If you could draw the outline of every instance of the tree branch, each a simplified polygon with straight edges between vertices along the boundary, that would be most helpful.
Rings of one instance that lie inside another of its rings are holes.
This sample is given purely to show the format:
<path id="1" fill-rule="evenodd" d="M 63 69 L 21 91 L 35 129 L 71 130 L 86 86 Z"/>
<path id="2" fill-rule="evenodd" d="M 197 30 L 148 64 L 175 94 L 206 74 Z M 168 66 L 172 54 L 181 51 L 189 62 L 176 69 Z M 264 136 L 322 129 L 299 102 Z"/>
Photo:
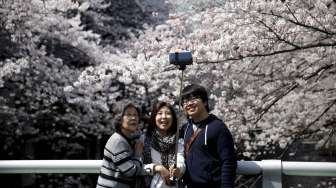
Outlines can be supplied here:
<path id="1" fill-rule="evenodd" d="M 293 84 L 295 85 L 290 86 L 287 90 L 276 97 L 267 107 L 263 109 L 261 114 L 260 114 L 258 118 L 255 122 L 256 123 L 262 118 L 264 114 L 268 112 L 271 107 L 275 104 L 281 99 L 292 91 L 300 85 L 297 83 Z M 336 65 L 328 64 L 330 65 L 325 65 L 321 67 L 311 74 L 305 77 L 303 77 L 304 80 L 308 80 L 318 75 L 321 71 L 329 69 Z M 279 90 L 278 88 L 277 90 Z"/>
<path id="2" fill-rule="evenodd" d="M 336 100 L 331 101 L 330 103 L 320 115 L 316 117 L 313 121 L 306 126 L 301 133 L 296 134 L 295 138 L 294 138 L 292 143 L 286 146 L 286 147 L 279 157 L 281 158 L 279 159 L 283 159 L 283 158 L 288 151 L 294 143 L 298 140 L 308 132 L 309 128 L 322 118 L 331 108 L 333 106 L 336 104 Z"/>
<path id="3" fill-rule="evenodd" d="M 259 116 L 255 122 L 254 122 L 255 124 L 259 122 L 258 121 L 262 119 L 263 115 L 267 113 L 273 105 L 274 105 L 281 99 L 292 91 L 300 85 L 297 83 L 294 84 L 290 86 L 289 87 L 286 91 L 277 96 L 273 101 L 264 108 Z"/>
<path id="4" fill-rule="evenodd" d="M 294 13 L 293 11 L 292 13 L 292 11 L 288 5 L 287 3 L 286 6 L 289 11 L 293 17 L 297 22 L 299 22 L 297 18 Z"/>
<path id="5" fill-rule="evenodd" d="M 295 21 L 289 18 L 284 17 L 280 15 L 276 14 L 272 11 L 271 10 L 271 14 L 267 13 L 260 13 L 264 15 L 269 15 L 277 17 L 283 19 L 292 23 L 299 26 L 310 29 L 311 30 L 317 31 L 328 35 L 336 35 L 336 32 L 330 32 L 326 30 L 310 25 L 305 24 L 298 21 Z"/>
<path id="6" fill-rule="evenodd" d="M 295 48 L 300 48 L 299 46 L 293 43 L 286 40 L 279 35 L 278 34 L 277 32 L 272 29 L 274 28 L 272 28 L 262 21 L 258 21 L 263 25 L 265 26 L 263 27 L 265 27 L 272 33 L 273 33 L 278 40 L 281 41 L 285 42 L 285 43 L 290 45 L 294 47 Z"/>
<path id="7" fill-rule="evenodd" d="M 302 46 L 286 49 L 275 51 L 267 53 L 254 54 L 250 54 L 243 56 L 241 55 L 237 57 L 232 57 L 221 60 L 215 61 L 204 60 L 195 62 L 198 64 L 209 63 L 213 64 L 224 63 L 229 61 L 233 61 L 242 60 L 247 58 L 260 57 L 264 57 L 276 55 L 285 53 L 294 52 L 299 50 L 303 50 L 308 49 L 322 47 L 334 47 L 336 46 L 336 42 L 334 43 L 327 43 L 319 42 L 319 43 Z"/>

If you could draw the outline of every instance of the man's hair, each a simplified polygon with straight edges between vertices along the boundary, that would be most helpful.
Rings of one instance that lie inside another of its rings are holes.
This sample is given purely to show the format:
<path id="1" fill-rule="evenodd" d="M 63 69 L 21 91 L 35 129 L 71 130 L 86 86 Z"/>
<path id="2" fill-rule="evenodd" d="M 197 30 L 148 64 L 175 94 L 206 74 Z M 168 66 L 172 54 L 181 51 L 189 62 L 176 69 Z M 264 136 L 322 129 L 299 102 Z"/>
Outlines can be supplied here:
<path id="1" fill-rule="evenodd" d="M 181 97 L 182 101 L 187 100 L 194 97 L 198 97 L 202 99 L 202 101 L 207 103 L 206 108 L 207 112 L 211 111 L 210 110 L 208 100 L 208 94 L 206 90 L 203 86 L 196 84 L 193 84 L 186 86 L 182 91 Z"/>
<path id="2" fill-rule="evenodd" d="M 156 127 L 156 122 L 155 120 L 156 116 L 161 108 L 163 107 L 167 107 L 171 112 L 172 116 L 172 123 L 171 127 L 167 130 L 168 135 L 175 134 L 177 130 L 177 116 L 175 111 L 173 107 L 169 103 L 160 101 L 154 104 L 152 108 L 150 120 L 149 127 L 148 125 L 147 132 L 148 134 L 152 134 L 152 131 L 154 131 Z"/>

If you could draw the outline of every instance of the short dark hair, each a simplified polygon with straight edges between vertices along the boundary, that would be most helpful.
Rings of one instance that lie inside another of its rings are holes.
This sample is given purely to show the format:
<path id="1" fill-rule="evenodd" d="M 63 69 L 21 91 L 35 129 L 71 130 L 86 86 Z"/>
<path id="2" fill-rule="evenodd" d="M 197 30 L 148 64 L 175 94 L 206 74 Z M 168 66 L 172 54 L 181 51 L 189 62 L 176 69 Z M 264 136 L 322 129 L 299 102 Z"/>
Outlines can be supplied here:
<path id="1" fill-rule="evenodd" d="M 150 121 L 149 125 L 147 129 L 147 134 L 152 134 L 152 131 L 154 131 L 156 127 L 156 123 L 155 118 L 159 110 L 163 107 L 167 107 L 171 111 L 172 117 L 172 123 L 171 127 L 167 130 L 169 135 L 175 134 L 177 130 L 177 116 L 175 111 L 173 107 L 169 103 L 160 101 L 153 104 L 151 114 Z"/>
<path id="2" fill-rule="evenodd" d="M 138 113 L 139 119 L 140 121 L 141 112 L 139 108 L 134 104 L 131 102 L 127 102 L 129 103 L 121 104 L 120 110 L 121 109 L 118 115 L 117 116 L 115 126 L 115 130 L 119 132 L 121 131 L 122 119 L 125 114 L 125 113 L 128 108 L 132 108 L 136 109 L 137 113 Z"/>
<path id="3" fill-rule="evenodd" d="M 210 110 L 208 100 L 208 94 L 206 90 L 203 86 L 196 84 L 192 84 L 187 86 L 182 90 L 181 99 L 182 101 L 187 100 L 194 97 L 198 97 L 202 99 L 202 101 L 207 103 L 206 108 L 207 112 L 211 111 Z"/>

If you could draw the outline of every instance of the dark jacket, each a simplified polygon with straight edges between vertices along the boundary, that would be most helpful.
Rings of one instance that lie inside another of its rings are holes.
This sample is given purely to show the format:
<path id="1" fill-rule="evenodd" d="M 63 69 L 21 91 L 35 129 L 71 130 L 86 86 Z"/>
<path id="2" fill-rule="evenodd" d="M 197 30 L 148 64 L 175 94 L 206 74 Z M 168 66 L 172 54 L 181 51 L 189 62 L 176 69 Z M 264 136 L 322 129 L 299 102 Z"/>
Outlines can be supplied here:
<path id="1" fill-rule="evenodd" d="M 207 188 L 230 188 L 234 187 L 234 182 L 236 173 L 237 163 L 235 155 L 234 144 L 232 136 L 230 132 L 223 122 L 214 115 L 210 114 L 208 118 L 195 124 L 201 131 L 192 144 L 189 151 L 188 156 L 186 159 L 187 169 L 184 177 L 184 181 L 188 188 L 206 187 Z M 182 128 L 181 133 L 184 138 L 185 146 L 193 133 L 193 121 L 188 121 Z"/>

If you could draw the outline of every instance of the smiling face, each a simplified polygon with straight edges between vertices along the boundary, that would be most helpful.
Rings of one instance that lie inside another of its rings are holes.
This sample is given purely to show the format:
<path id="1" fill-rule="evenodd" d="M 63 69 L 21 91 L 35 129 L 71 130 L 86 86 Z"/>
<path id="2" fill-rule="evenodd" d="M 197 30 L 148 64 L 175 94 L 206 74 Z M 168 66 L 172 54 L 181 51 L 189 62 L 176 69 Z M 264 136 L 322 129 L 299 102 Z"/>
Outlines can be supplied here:
<path id="1" fill-rule="evenodd" d="M 156 126 L 160 133 L 166 135 L 170 127 L 172 126 L 173 118 L 171 110 L 166 106 L 162 106 L 158 111 L 155 117 L 155 122 Z"/>
<path id="2" fill-rule="evenodd" d="M 196 120 L 200 119 L 200 117 L 202 117 L 206 114 L 208 114 L 206 107 L 207 106 L 207 102 L 203 102 L 201 98 L 199 97 L 193 97 L 186 99 L 182 101 L 182 105 L 184 110 L 187 114 L 189 116 L 193 119 Z"/>
<path id="3" fill-rule="evenodd" d="M 121 129 L 128 133 L 132 134 L 132 133 L 136 132 L 139 126 L 139 115 L 137 110 L 132 105 L 125 110 L 123 117 L 122 115 L 122 122 Z"/>

